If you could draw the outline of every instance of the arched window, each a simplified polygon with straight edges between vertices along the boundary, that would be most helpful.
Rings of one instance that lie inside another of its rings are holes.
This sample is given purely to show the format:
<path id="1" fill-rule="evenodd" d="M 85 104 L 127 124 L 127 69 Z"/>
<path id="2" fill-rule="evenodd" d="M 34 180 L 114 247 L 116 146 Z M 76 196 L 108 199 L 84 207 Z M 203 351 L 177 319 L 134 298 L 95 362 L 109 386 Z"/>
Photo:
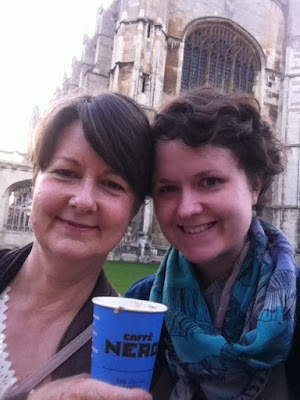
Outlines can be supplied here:
<path id="1" fill-rule="evenodd" d="M 11 190 L 8 197 L 8 208 L 6 222 L 4 225 L 5 228 L 9 230 L 20 231 L 31 231 L 30 218 L 30 214 L 32 201 L 31 190 L 31 186 L 30 182 Z"/>
<path id="2" fill-rule="evenodd" d="M 256 50 L 252 44 L 240 33 L 227 26 L 217 23 L 210 22 L 209 24 L 202 24 L 197 28 L 186 38 L 184 52 L 182 71 L 181 90 L 185 90 L 207 84 L 220 88 L 228 92 L 238 90 L 252 93 L 255 82 L 257 72 L 260 68 L 260 60 Z"/>

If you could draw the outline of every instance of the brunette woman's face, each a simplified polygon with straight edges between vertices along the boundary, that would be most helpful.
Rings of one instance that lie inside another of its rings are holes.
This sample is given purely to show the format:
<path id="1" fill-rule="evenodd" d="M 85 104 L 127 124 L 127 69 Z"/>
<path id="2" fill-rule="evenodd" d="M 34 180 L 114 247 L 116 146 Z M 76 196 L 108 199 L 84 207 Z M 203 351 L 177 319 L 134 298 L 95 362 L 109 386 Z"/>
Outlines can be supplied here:
<path id="1" fill-rule="evenodd" d="M 241 250 L 251 223 L 253 206 L 257 201 L 259 191 L 253 190 L 243 169 L 240 168 L 238 161 L 234 154 L 228 149 L 209 145 L 198 148 L 187 147 L 181 140 L 170 140 L 168 141 L 159 141 L 157 145 L 154 181 L 154 201 L 156 216 L 162 231 L 170 243 L 181 252 L 191 262 L 202 265 L 224 259 L 234 260 Z"/>
<path id="2" fill-rule="evenodd" d="M 133 215 L 135 196 L 127 182 L 122 178 L 114 173 L 108 165 L 95 153 L 86 140 L 80 122 L 76 121 L 64 130 L 47 170 L 38 172 L 34 186 L 31 219 L 33 230 L 37 241 L 42 248 L 58 256 L 70 259 L 105 259 L 107 255 L 119 242 L 125 233 Z"/>

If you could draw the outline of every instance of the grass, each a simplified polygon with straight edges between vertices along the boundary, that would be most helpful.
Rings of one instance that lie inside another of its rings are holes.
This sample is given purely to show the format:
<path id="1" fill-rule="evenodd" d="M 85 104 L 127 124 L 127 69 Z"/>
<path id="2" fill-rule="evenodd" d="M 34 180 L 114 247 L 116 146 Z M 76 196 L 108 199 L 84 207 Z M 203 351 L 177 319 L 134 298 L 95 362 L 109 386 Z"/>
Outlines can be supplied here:
<path id="1" fill-rule="evenodd" d="M 107 261 L 104 266 L 105 272 L 108 278 L 112 284 L 119 293 L 123 295 L 132 284 L 136 281 L 144 277 L 155 274 L 158 268 L 158 265 L 148 264 L 142 264 L 121 262 Z"/>

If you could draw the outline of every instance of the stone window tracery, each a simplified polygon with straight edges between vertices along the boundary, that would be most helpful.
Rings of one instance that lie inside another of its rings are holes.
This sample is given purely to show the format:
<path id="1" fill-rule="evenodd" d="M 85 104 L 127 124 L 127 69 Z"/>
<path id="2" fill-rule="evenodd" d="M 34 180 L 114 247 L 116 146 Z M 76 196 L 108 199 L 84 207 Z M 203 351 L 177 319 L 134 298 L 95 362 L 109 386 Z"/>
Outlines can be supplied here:
<path id="1" fill-rule="evenodd" d="M 22 231 L 31 231 L 30 216 L 32 200 L 31 189 L 31 184 L 25 184 L 23 185 L 11 190 L 9 194 L 8 201 L 8 208 L 6 222 L 4 226 L 7 230 Z"/>
<path id="2" fill-rule="evenodd" d="M 238 90 L 252 93 L 256 78 L 257 73 L 260 68 L 260 61 L 255 48 L 248 40 L 238 32 L 227 26 L 218 23 L 211 23 L 207 24 L 202 24 L 193 31 L 187 38 L 185 42 L 184 55 L 182 69 L 181 90 L 185 90 L 201 86 L 208 84 L 222 89 L 228 92 Z"/>

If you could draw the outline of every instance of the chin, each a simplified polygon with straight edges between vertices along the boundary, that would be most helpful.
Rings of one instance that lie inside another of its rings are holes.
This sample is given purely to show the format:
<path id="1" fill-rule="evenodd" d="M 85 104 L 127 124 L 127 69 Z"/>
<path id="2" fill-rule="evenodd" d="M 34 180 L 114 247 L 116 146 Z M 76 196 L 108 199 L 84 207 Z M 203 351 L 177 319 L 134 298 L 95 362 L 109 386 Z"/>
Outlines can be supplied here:
<path id="1" fill-rule="evenodd" d="M 97 257 L 102 257 L 97 253 L 92 251 L 86 245 L 82 244 L 82 245 L 78 244 L 69 246 L 65 246 L 67 245 L 65 244 L 61 246 L 56 246 L 52 249 L 50 247 L 50 251 L 52 250 L 52 252 L 55 256 L 65 260 L 68 261 L 72 260 L 73 261 L 82 261 L 86 259 L 96 258 Z"/>
<path id="2" fill-rule="evenodd" d="M 198 251 L 197 253 L 187 252 L 181 251 L 187 260 L 192 263 L 197 264 L 209 263 L 217 259 L 218 255 L 214 254 L 204 254 L 203 251 L 200 255 Z"/>

